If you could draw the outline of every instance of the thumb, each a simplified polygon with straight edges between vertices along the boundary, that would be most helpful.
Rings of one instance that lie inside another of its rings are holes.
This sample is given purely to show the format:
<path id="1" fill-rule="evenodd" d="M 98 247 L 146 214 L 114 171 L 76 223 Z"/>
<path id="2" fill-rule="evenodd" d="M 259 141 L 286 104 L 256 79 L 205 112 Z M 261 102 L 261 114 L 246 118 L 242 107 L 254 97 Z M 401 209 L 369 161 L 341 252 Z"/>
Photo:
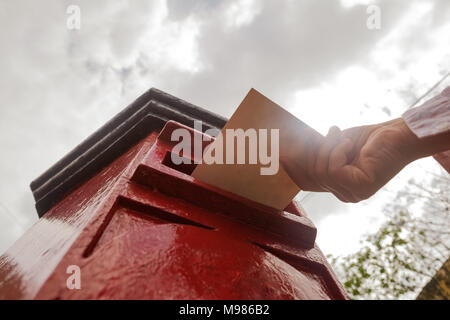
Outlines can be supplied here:
<path id="1" fill-rule="evenodd" d="M 348 159 L 353 147 L 353 144 L 351 140 L 347 138 L 346 138 L 336 146 L 330 154 L 328 171 L 331 173 L 348 164 Z"/>

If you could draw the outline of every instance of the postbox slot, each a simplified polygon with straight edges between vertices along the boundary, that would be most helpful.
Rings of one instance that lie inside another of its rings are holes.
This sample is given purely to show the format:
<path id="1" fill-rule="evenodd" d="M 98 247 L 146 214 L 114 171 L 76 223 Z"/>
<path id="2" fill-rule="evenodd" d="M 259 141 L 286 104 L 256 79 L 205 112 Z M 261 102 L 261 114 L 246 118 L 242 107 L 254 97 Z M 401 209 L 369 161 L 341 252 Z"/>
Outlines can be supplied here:
<path id="1" fill-rule="evenodd" d="M 167 151 L 162 162 L 162 164 L 166 166 L 171 168 L 188 175 L 191 175 L 195 168 L 196 168 L 197 164 L 195 164 L 193 160 L 173 153 L 171 151 Z M 173 159 L 177 159 L 178 158 L 179 159 L 181 163 L 179 164 L 173 162 Z"/>
<path id="2" fill-rule="evenodd" d="M 306 217 L 291 214 L 287 212 L 276 210 L 259 204 L 198 181 L 191 177 L 181 173 L 173 172 L 174 170 L 165 166 L 154 166 L 139 165 L 131 179 L 133 182 L 150 187 L 166 195 L 183 200 L 212 212 L 223 214 L 231 218 L 236 219 L 244 223 L 280 236 L 289 242 L 295 243 L 305 248 L 313 248 L 317 230 Z"/>

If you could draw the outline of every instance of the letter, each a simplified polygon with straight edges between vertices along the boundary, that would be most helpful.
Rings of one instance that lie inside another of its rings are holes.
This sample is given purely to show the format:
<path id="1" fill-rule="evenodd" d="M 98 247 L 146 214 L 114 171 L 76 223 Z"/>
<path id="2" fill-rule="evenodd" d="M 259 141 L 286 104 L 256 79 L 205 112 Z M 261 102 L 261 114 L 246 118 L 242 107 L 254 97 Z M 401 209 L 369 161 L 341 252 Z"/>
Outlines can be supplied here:
<path id="1" fill-rule="evenodd" d="M 203 161 L 204 163 L 209 165 L 214 164 L 223 164 L 223 137 L 221 133 L 219 133 L 214 142 L 213 142 L 207 147 L 205 149 L 203 156 Z M 209 129 L 208 131 L 214 129 Z"/>
<path id="2" fill-rule="evenodd" d="M 192 307 L 189 307 L 189 311 L 188 314 L 192 314 L 195 315 L 196 313 L 196 308 L 194 306 L 190 306 Z"/>
<path id="3" fill-rule="evenodd" d="M 234 151 L 236 148 L 237 156 L 237 164 L 246 164 L 246 137 L 248 137 L 249 153 L 249 164 L 257 164 L 257 134 L 256 129 L 250 128 L 245 131 L 245 133 L 243 129 L 226 129 L 226 164 L 235 164 L 235 158 Z M 237 144 L 235 146 L 235 140 L 237 140 Z"/>
<path id="4" fill-rule="evenodd" d="M 209 137 L 215 137 L 219 135 L 220 134 L 220 130 L 216 128 L 210 128 L 205 131 L 204 140 L 205 141 L 211 141 L 211 138 Z"/>
<path id="5" fill-rule="evenodd" d="M 255 314 L 259 315 L 262 314 L 262 305 L 256 305 L 256 307 Z"/>
<path id="6" fill-rule="evenodd" d="M 200 309 L 200 314 L 203 314 L 201 315 L 205 314 L 205 316 L 208 312 L 208 308 L 206 307 L 199 307 Z"/>
<path id="7" fill-rule="evenodd" d="M 66 12 L 69 16 L 67 18 L 66 25 L 69 30 L 77 30 L 81 29 L 81 11 L 79 6 L 75 5 L 70 5 L 69 7 L 68 5 Z"/>
<path id="8" fill-rule="evenodd" d="M 270 159 L 268 155 L 268 138 L 267 129 L 259 129 L 259 134 L 258 138 L 259 146 L 259 163 L 262 165 L 267 165 L 270 163 Z"/>
<path id="9" fill-rule="evenodd" d="M 185 315 L 185 311 L 186 312 L 184 307 L 181 307 L 179 313 L 181 315 Z"/>
<path id="10" fill-rule="evenodd" d="M 266 159 L 262 159 L 267 163 L 264 164 L 270 164 L 269 168 L 265 167 L 260 167 L 260 175 L 274 175 L 278 173 L 279 167 L 279 129 L 271 129 L 271 139 L 270 137 L 271 145 L 271 154 L 269 158 L 267 148 L 267 138 L 265 139 L 265 148 L 261 145 L 261 141 L 264 142 L 261 139 L 261 129 L 260 132 L 260 143 L 259 147 L 260 157 L 260 162 L 262 157 Z M 262 149 L 265 149 L 264 154 L 262 154 Z"/>
<path id="11" fill-rule="evenodd" d="M 180 165 L 182 163 L 187 164 L 191 164 L 191 136 L 189 130 L 182 128 L 178 128 L 172 132 L 171 137 L 171 141 L 180 141 L 179 143 L 172 148 L 171 157 L 172 162 L 176 165 Z"/>
<path id="12" fill-rule="evenodd" d="M 66 272 L 68 274 L 72 274 L 68 278 L 66 282 L 66 285 L 69 290 L 75 290 L 73 289 L 80 290 L 81 288 L 81 271 L 79 266 L 75 265 L 70 265 L 69 267 L 68 265 Z"/>
<path id="13" fill-rule="evenodd" d="M 234 314 L 234 312 L 233 305 L 230 305 L 228 309 L 227 305 L 224 305 L 224 314 Z"/>
<path id="14" fill-rule="evenodd" d="M 367 7 L 366 13 L 370 16 L 367 18 L 366 25 L 369 30 L 372 30 L 377 29 L 377 30 L 381 29 L 381 10 L 379 6 L 375 5 L 371 5 Z"/>
<path id="15" fill-rule="evenodd" d="M 207 316 L 209 318 L 211 316 L 213 311 L 214 307 L 206 307 L 207 309 L 207 313 L 208 311 Z"/>
<path id="16" fill-rule="evenodd" d="M 203 130 L 202 129 L 202 121 L 195 120 L 194 123 L 194 164 L 198 164 L 202 162 L 202 154 L 203 150 L 202 146 L 203 142 L 202 135 Z"/>

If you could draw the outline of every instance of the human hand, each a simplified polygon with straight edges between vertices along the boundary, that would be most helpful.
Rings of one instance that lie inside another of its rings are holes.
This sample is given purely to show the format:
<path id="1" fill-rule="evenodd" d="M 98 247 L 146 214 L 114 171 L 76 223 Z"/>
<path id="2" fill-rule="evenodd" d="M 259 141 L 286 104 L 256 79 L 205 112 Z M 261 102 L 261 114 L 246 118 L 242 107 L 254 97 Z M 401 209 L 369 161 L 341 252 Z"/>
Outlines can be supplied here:
<path id="1" fill-rule="evenodd" d="M 391 179 L 405 166 L 412 161 L 426 155 L 420 150 L 421 142 L 410 130 L 401 118 L 380 124 L 356 127 L 341 131 L 336 127 L 332 127 L 321 145 L 308 163 L 301 164 L 294 162 L 282 162 L 285 169 L 292 179 L 305 191 L 327 191 L 332 193 L 340 200 L 346 202 L 358 202 L 368 198 L 374 194 Z M 305 170 L 301 171 L 300 167 L 307 167 L 308 179 L 314 180 L 305 184 Z M 304 188 L 305 185 L 315 185 L 315 188 Z"/>

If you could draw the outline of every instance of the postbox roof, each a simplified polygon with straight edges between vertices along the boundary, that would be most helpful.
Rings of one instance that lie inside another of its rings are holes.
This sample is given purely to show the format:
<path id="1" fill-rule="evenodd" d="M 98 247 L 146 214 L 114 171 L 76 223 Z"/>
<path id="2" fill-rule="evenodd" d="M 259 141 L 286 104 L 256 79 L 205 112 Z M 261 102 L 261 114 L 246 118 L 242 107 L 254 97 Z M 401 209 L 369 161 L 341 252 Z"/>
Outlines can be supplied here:
<path id="1" fill-rule="evenodd" d="M 32 182 L 30 186 L 34 196 L 38 213 L 40 217 L 46 212 L 68 192 L 91 177 L 124 153 L 137 142 L 152 132 L 161 130 L 167 121 L 173 120 L 192 127 L 195 120 L 201 120 L 204 130 L 212 128 L 221 129 L 225 124 L 227 119 L 154 88 L 146 92 L 81 143 L 49 169 Z"/>

